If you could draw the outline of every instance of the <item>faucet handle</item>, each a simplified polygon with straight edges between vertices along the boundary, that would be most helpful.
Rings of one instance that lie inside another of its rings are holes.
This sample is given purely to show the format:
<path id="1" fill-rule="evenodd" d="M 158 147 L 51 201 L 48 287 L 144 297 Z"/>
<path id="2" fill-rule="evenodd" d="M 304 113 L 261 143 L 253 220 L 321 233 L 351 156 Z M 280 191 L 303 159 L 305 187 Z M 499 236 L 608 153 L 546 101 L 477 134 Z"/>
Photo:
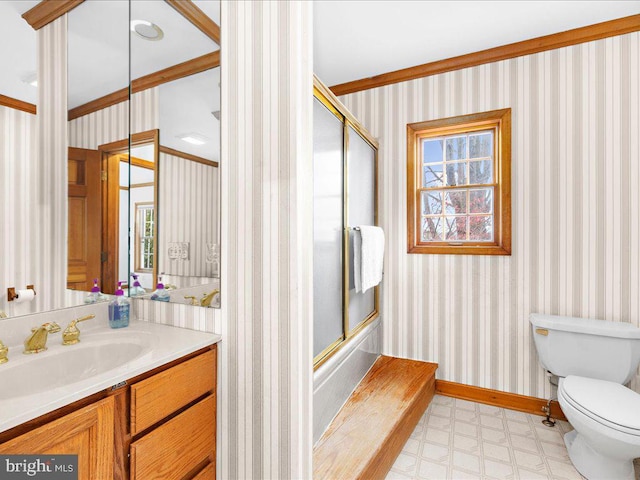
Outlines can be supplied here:
<path id="1" fill-rule="evenodd" d="M 56 333 L 60 331 L 61 329 L 60 325 L 54 321 L 55 322 L 49 322 L 45 323 L 40 326 L 31 328 L 31 332 L 35 332 L 39 329 L 41 328 L 45 328 L 46 329 L 48 333 Z"/>
<path id="2" fill-rule="evenodd" d="M 62 335 L 63 339 L 62 345 L 66 346 L 75 344 L 79 343 L 80 331 L 77 327 L 77 323 L 80 322 L 95 318 L 95 314 L 90 314 L 71 321 L 68 325 L 64 331 Z"/>
<path id="3" fill-rule="evenodd" d="M 8 351 L 9 351 L 8 347 L 4 345 L 2 341 L 0 339 L 0 364 L 2 364 L 8 362 Z"/>
<path id="4" fill-rule="evenodd" d="M 185 301 L 186 300 L 190 300 L 190 305 L 194 306 L 198 306 L 199 304 L 196 297 L 194 296 L 184 296 Z"/>

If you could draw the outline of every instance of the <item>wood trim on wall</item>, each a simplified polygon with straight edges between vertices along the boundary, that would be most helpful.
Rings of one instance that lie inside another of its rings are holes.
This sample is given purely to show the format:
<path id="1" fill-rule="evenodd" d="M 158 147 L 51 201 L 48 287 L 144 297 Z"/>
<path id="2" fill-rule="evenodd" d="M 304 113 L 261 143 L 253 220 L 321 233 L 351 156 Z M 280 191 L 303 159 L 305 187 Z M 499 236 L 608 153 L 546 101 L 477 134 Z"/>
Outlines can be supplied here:
<path id="1" fill-rule="evenodd" d="M 132 134 L 130 139 L 124 139 L 97 146 L 99 150 L 110 153 L 128 153 L 129 145 L 131 142 L 131 146 L 143 145 L 149 143 L 153 143 L 157 145 L 159 140 L 159 129 L 153 129 L 146 131 Z"/>
<path id="2" fill-rule="evenodd" d="M 160 145 L 159 152 L 174 156 L 206 165 L 215 167 L 219 167 L 219 162 L 213 161 L 208 159 L 177 150 L 164 146 Z"/>
<path id="3" fill-rule="evenodd" d="M 84 2 L 84 0 L 58 0 L 50 1 L 42 1 L 22 15 L 25 20 L 33 29 L 38 30 L 71 10 L 77 6 Z"/>
<path id="4" fill-rule="evenodd" d="M 436 394 L 490 405 L 542 416 L 546 415 L 541 408 L 547 405 L 547 400 L 516 394 L 473 386 L 442 380 L 436 380 Z M 551 403 L 551 417 L 555 419 L 566 421 L 567 419 L 562 411 L 558 402 L 554 400 Z"/>
<path id="5" fill-rule="evenodd" d="M 159 85 L 165 83 L 195 74 L 220 66 L 220 50 L 206 54 L 159 71 L 139 78 L 132 81 L 132 93 L 136 93 Z"/>
<path id="6" fill-rule="evenodd" d="M 220 51 L 216 51 L 184 62 L 150 74 L 139 78 L 132 81 L 132 93 L 136 93 L 159 85 L 165 83 L 205 71 L 220 66 Z M 129 88 L 125 88 L 69 110 L 68 115 L 69 121 L 128 100 L 129 96 Z"/>
<path id="7" fill-rule="evenodd" d="M 640 31 L 640 14 L 613 20 L 527 40 L 463 55 L 390 72 L 363 79 L 347 82 L 330 87 L 331 91 L 338 96 L 387 85 L 480 65 L 537 53 L 633 32 Z"/>
<path id="8" fill-rule="evenodd" d="M 156 164 L 152 161 L 150 161 L 136 157 L 130 156 L 128 160 L 129 160 L 129 165 L 151 170 L 156 170 Z"/>
<path id="9" fill-rule="evenodd" d="M 75 119 L 80 117 L 103 109 L 128 100 L 129 96 L 129 88 L 124 88 L 117 91 L 87 103 L 71 109 L 68 112 L 68 121 Z"/>
<path id="10" fill-rule="evenodd" d="M 165 0 L 167 3 L 220 46 L 221 40 L 220 27 L 210 18 L 196 5 L 191 0 Z"/>
<path id="11" fill-rule="evenodd" d="M 0 94 L 0 106 L 3 106 L 26 112 L 34 115 L 37 113 L 37 109 L 36 105 L 20 100 Z"/>

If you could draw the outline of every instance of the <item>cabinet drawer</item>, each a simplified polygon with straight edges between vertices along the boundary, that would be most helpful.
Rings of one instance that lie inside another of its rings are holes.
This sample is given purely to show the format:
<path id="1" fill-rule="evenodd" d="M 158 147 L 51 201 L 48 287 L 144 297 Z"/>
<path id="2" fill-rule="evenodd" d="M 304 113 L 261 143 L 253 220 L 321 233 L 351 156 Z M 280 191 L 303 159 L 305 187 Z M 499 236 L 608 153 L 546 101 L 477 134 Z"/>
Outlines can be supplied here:
<path id="1" fill-rule="evenodd" d="M 207 460 L 215 462 L 215 426 L 216 422 L 215 413 L 215 394 L 207 397 L 161 426 L 131 444 L 131 480 L 180 480 L 197 465 Z"/>
<path id="2" fill-rule="evenodd" d="M 212 463 L 210 463 L 201 470 L 193 479 L 194 480 L 215 480 L 215 465 Z"/>
<path id="3" fill-rule="evenodd" d="M 204 394 L 214 391 L 216 379 L 216 350 L 214 349 L 131 386 L 131 434 L 135 435 L 183 407 Z"/>

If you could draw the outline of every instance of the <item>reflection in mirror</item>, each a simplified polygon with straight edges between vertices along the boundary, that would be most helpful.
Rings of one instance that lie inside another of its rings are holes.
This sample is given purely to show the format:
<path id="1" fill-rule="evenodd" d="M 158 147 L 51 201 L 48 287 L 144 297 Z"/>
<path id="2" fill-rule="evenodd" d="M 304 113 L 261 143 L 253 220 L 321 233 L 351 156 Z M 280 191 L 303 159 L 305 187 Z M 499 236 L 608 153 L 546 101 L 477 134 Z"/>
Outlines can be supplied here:
<path id="1" fill-rule="evenodd" d="M 83 115 L 82 108 L 114 92 L 127 90 L 129 81 L 128 54 L 129 11 L 127 1 L 104 2 L 86 1 L 68 13 L 68 58 L 69 158 L 68 266 L 67 288 L 87 292 L 97 279 L 102 292 L 114 293 L 117 280 L 126 281 L 126 274 L 122 279 L 119 264 L 127 265 L 128 199 L 128 135 L 129 109 L 126 94 L 122 102 Z M 85 293 L 78 293 L 76 297 L 80 303 L 88 298 Z M 71 175 L 71 171 L 77 171 L 78 175 Z"/>
<path id="2" fill-rule="evenodd" d="M 132 79 L 148 75 L 159 67 L 170 68 L 177 64 L 188 65 L 184 73 L 154 88 L 157 101 L 159 124 L 159 152 L 157 166 L 157 201 L 154 207 L 153 217 L 157 228 L 157 238 L 145 245 L 147 225 L 143 220 L 148 213 L 142 210 L 132 216 L 131 256 L 137 260 L 130 265 L 139 279 L 144 277 L 145 246 L 154 246 L 151 257 L 161 282 L 170 289 L 170 301 L 202 306 L 217 306 L 219 285 L 219 185 L 218 164 L 220 153 L 219 123 L 220 109 L 219 67 L 215 69 L 209 57 L 220 48 L 212 39 L 164 1 L 134 0 L 131 5 L 132 22 L 147 22 L 153 25 L 150 30 L 131 34 L 131 69 Z M 195 1 L 204 12 L 214 12 L 218 7 L 219 2 Z M 132 106 L 132 116 L 139 116 L 144 106 L 134 102 Z M 141 281 L 142 286 L 148 291 L 150 286 Z M 144 36 L 156 37 L 152 41 Z"/>
<path id="3" fill-rule="evenodd" d="M 27 303 L 8 302 L 7 288 L 23 289 L 34 282 L 36 265 L 35 256 L 38 247 L 42 246 L 36 227 L 30 220 L 37 205 L 33 199 L 37 196 L 37 143 L 36 106 L 38 94 L 37 82 L 37 34 L 20 16 L 39 2 L 37 1 L 0 1 L 0 54 L 2 61 L 0 68 L 0 214 L 2 255 L 0 259 L 0 311 L 12 316 L 34 312 L 39 309 L 44 292 L 44 285 L 35 285 L 37 294 L 34 300 Z"/>
<path id="4" fill-rule="evenodd" d="M 159 268 L 167 271 L 167 283 L 182 287 L 209 282 L 219 269 L 218 186 L 219 122 L 219 48 L 210 32 L 213 22 L 219 24 L 219 1 L 198 0 L 177 2 L 109 0 L 85 0 L 67 13 L 68 126 L 68 210 L 54 213 L 61 223 L 68 217 L 68 245 L 49 245 L 35 224 L 23 221 L 37 211 L 38 157 L 36 110 L 38 88 L 33 85 L 36 74 L 36 32 L 20 17 L 40 0 L 1 0 L 0 5 L 0 50 L 3 60 L 0 78 L 0 125 L 5 133 L 0 138 L 0 191 L 4 200 L 1 210 L 3 257 L 0 261 L 0 310 L 12 316 L 43 311 L 50 285 L 35 285 L 37 300 L 25 305 L 7 301 L 7 287 L 25 288 L 40 271 L 42 259 L 52 255 L 67 259 L 67 307 L 84 303 L 96 277 L 103 292 L 113 292 L 118 281 L 131 285 L 130 273 L 138 272 L 146 292 L 152 291 Z M 136 149 L 129 156 L 129 135 L 156 131 L 154 146 L 154 185 L 163 180 L 158 137 L 163 140 L 164 155 L 202 168 L 193 185 L 185 167 L 169 168 L 172 160 L 167 160 L 167 181 L 173 175 L 182 182 L 172 185 L 199 196 L 181 197 L 167 184 L 167 194 L 155 187 L 153 205 L 149 205 L 150 169 L 128 164 L 130 157 L 148 161 L 149 154 Z M 164 28 L 163 40 L 148 41 L 130 33 L 130 7 L 132 20 L 149 11 L 149 18 Z M 194 150 L 177 136 L 197 132 L 207 138 L 202 150 Z M 188 257 L 170 258 L 168 244 L 189 244 Z M 197 303 L 215 288 L 207 286 L 205 291 L 175 293 L 172 297 L 197 296 Z M 200 235 L 180 231 L 197 223 L 201 228 Z M 195 15 L 198 28 L 178 10 Z M 205 96 L 194 96 L 197 90 Z"/>

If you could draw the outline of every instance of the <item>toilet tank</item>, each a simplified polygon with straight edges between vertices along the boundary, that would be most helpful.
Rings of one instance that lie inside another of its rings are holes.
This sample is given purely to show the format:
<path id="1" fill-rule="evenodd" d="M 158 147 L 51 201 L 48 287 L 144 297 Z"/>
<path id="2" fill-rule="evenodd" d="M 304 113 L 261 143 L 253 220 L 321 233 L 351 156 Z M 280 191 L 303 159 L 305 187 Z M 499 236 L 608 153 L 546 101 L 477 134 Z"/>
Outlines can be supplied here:
<path id="1" fill-rule="evenodd" d="M 575 375 L 611 381 L 623 384 L 627 383 L 634 375 L 640 362 L 640 329 L 629 323 L 571 317 L 556 316 L 533 313 L 530 317 L 532 332 L 540 363 L 548 371 L 560 377 Z"/>

